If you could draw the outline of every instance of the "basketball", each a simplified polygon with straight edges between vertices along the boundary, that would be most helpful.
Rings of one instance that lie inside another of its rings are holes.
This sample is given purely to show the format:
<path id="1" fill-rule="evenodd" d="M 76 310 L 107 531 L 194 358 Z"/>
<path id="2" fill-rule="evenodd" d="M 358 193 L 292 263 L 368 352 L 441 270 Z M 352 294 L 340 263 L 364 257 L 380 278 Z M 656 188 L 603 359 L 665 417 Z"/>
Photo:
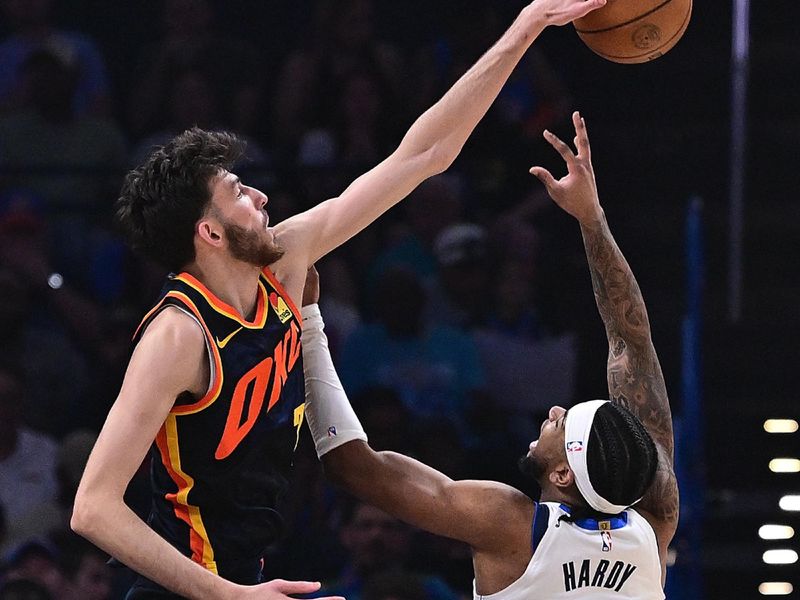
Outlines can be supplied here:
<path id="1" fill-rule="evenodd" d="M 691 17 L 692 0 L 608 0 L 606 5 L 582 18 L 575 20 L 574 25 L 579 36 L 590 49 L 607 60 L 618 63 L 641 63 L 653 60 L 668 52 L 680 39 L 686 30 Z"/>

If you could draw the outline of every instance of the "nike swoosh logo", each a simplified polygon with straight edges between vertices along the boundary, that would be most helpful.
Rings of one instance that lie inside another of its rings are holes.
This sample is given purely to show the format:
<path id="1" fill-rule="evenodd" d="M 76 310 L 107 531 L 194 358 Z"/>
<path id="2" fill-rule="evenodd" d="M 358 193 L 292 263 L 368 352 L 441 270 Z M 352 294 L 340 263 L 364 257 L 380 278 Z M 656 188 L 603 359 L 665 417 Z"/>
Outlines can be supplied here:
<path id="1" fill-rule="evenodd" d="M 222 340 L 220 340 L 217 336 L 216 340 L 217 344 L 220 349 L 224 348 L 229 342 L 237 333 L 243 329 L 243 327 L 240 327 L 234 331 Z"/>

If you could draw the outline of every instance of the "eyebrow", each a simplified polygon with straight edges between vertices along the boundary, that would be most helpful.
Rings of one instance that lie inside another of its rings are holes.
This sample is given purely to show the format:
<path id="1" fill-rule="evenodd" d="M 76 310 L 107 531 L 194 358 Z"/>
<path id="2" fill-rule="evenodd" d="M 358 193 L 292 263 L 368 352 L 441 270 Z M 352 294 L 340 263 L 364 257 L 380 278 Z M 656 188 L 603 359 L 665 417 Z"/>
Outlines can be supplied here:
<path id="1" fill-rule="evenodd" d="M 231 188 L 235 188 L 237 184 L 241 183 L 240 182 L 240 178 L 238 176 L 234 176 L 232 180 L 231 181 L 230 186 Z"/>

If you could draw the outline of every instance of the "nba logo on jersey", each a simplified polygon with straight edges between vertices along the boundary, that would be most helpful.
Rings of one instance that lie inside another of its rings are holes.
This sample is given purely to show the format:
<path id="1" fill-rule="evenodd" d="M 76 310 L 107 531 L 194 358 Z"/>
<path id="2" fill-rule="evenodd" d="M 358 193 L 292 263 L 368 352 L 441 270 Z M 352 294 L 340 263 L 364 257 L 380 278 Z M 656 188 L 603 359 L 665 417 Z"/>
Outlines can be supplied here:
<path id="1" fill-rule="evenodd" d="M 283 298 L 274 292 L 269 295 L 270 304 L 282 323 L 285 323 L 292 318 L 292 313 Z"/>
<path id="2" fill-rule="evenodd" d="M 601 532 L 602 548 L 602 552 L 610 552 L 612 548 L 612 539 L 611 532 L 607 530 L 602 530 Z"/>
<path id="3" fill-rule="evenodd" d="M 583 451 L 583 442 L 579 440 L 571 441 L 567 442 L 566 447 L 567 452 L 579 452 Z"/>

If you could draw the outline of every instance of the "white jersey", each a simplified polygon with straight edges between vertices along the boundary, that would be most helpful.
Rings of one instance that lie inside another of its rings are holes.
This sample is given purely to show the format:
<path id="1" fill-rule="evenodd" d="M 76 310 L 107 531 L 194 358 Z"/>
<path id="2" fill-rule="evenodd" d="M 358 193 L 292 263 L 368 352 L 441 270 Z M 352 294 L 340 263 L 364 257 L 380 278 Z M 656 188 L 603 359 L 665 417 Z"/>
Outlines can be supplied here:
<path id="1" fill-rule="evenodd" d="M 473 585 L 474 600 L 560 600 L 575 599 L 612 600 L 661 600 L 665 598 L 661 583 L 661 567 L 655 534 L 649 523 L 632 508 L 605 520 L 579 519 L 575 522 L 559 520 L 561 516 L 570 514 L 568 506 L 548 502 L 538 504 L 532 527 L 532 540 L 533 556 L 522 576 L 503 590 L 493 594 L 480 596 Z"/>

